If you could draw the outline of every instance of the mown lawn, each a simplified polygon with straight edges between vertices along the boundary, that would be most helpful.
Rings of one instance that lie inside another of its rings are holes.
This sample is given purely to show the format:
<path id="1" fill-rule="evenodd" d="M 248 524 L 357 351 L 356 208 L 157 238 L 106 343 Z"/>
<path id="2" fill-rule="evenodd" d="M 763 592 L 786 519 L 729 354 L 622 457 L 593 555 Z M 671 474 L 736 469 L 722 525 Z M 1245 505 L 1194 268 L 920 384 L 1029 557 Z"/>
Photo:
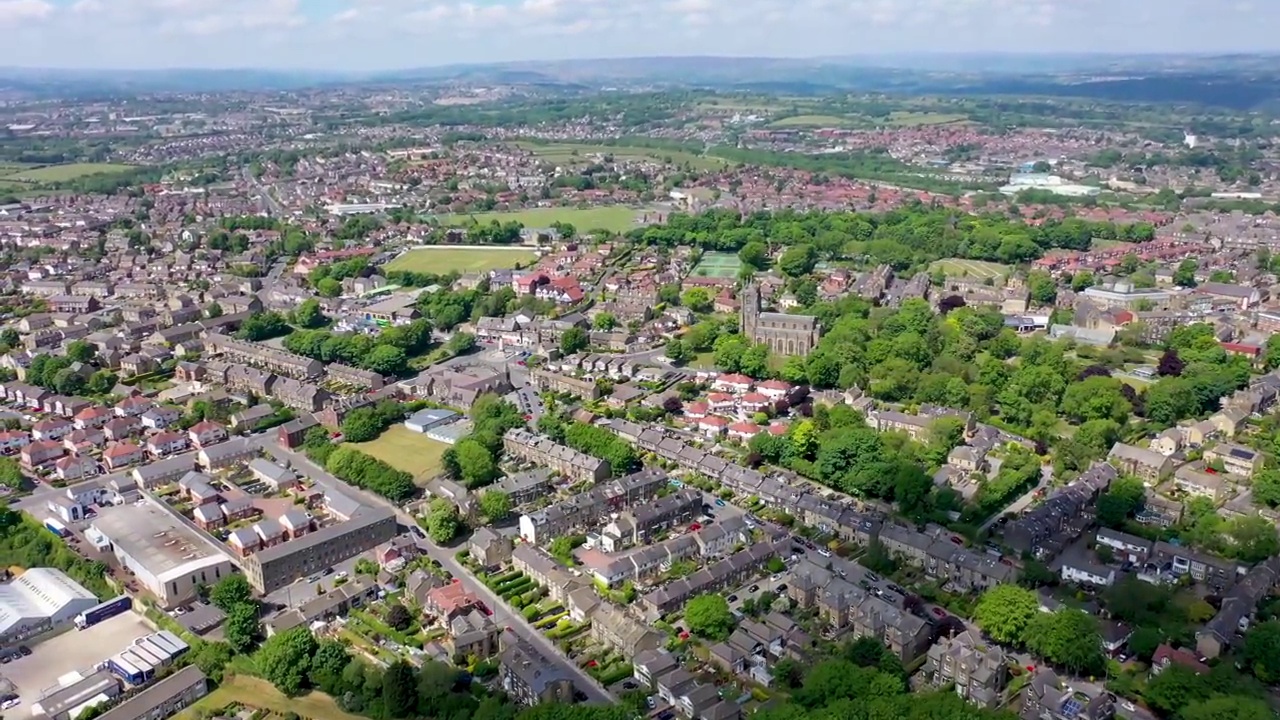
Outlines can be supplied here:
<path id="1" fill-rule="evenodd" d="M 632 208 L 616 206 L 585 208 L 540 208 L 503 212 L 446 215 L 440 219 L 446 226 L 463 225 L 473 220 L 482 224 L 495 220 L 502 222 L 516 221 L 528 228 L 546 228 L 557 222 L 571 224 L 581 232 L 602 229 L 617 233 L 624 233 L 637 227 L 636 221 L 641 211 Z"/>
<path id="2" fill-rule="evenodd" d="M 404 253 L 387 265 L 387 269 L 439 274 L 455 272 L 461 273 L 511 268 L 518 264 L 526 266 L 536 260 L 536 254 L 530 250 L 512 247 L 477 248 L 440 246 L 413 249 Z"/>
<path id="3" fill-rule="evenodd" d="M 442 455 L 449 446 L 408 429 L 400 424 L 394 424 L 376 439 L 362 443 L 352 443 L 353 447 L 398 469 L 413 475 L 416 481 L 429 479 L 440 472 Z"/>

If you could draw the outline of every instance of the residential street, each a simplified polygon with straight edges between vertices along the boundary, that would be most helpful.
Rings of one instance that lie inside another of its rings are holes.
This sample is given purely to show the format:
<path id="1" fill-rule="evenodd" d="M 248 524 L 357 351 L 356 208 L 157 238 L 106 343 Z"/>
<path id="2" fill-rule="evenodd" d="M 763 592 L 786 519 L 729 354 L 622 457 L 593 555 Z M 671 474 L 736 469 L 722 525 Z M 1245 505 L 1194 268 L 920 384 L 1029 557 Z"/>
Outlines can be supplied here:
<path id="1" fill-rule="evenodd" d="M 518 613 L 513 613 L 497 594 L 474 578 L 454 558 L 455 549 L 439 546 L 427 540 L 428 554 L 456 577 L 469 579 L 467 583 L 493 612 L 494 623 L 508 628 L 549 658 L 557 658 L 574 676 L 575 685 L 593 702 L 615 702 L 615 698 L 561 652 L 555 644 L 534 628 Z M 325 487 L 332 488 L 370 505 L 379 505 L 393 509 L 401 523 L 411 527 L 416 525 L 416 519 L 384 498 L 348 485 L 313 463 L 301 453 L 290 451 L 280 447 L 267 435 L 261 438 L 263 450 L 277 459 L 288 460 L 292 467 Z"/>

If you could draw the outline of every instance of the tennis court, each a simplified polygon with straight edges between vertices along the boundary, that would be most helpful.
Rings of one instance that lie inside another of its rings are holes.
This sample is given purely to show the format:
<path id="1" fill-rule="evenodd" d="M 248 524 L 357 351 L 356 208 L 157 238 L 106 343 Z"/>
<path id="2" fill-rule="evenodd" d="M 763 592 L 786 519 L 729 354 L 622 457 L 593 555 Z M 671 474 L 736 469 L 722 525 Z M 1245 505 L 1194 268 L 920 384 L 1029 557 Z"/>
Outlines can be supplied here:
<path id="1" fill-rule="evenodd" d="M 693 270 L 694 276 L 728 278 L 737 277 L 741 267 L 741 262 L 736 254 L 716 252 L 706 252 Z"/>

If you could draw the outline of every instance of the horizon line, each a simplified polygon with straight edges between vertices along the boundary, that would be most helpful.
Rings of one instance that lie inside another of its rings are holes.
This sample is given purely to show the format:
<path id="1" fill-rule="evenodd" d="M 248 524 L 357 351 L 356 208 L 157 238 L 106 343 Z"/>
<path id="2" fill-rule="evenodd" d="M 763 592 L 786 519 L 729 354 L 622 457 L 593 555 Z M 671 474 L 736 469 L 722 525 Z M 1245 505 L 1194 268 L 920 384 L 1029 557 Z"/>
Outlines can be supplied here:
<path id="1" fill-rule="evenodd" d="M 911 51 L 808 56 L 800 55 L 673 54 L 661 55 L 593 56 L 546 59 L 506 60 L 411 65 L 359 70 L 292 66 L 233 66 L 116 67 L 0 64 L 0 72 L 18 71 L 73 72 L 92 74 L 123 73 L 237 72 L 255 72 L 289 74 L 365 75 L 370 74 L 465 68 L 505 67 L 590 62 L 631 62 L 665 60 L 746 60 L 830 62 L 878 59 L 1018 57 L 1089 59 L 1158 58 L 1177 57 L 1193 59 L 1230 58 L 1261 58 L 1280 56 L 1280 49 L 1264 50 L 1246 50 L 1232 49 L 1217 51 L 1149 51 L 1145 52 L 1041 51 L 988 50 L 980 51 Z"/>

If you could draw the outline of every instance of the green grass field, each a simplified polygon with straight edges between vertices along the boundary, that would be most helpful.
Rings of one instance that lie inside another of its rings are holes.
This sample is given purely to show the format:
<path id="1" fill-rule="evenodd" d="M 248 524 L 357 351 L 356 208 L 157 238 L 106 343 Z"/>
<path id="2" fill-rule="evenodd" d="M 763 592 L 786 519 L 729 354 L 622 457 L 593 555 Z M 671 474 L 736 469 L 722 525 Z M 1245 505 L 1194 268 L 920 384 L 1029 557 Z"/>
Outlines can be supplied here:
<path id="1" fill-rule="evenodd" d="M 92 175 L 121 173 L 133 170 L 133 166 L 120 164 L 98 163 L 74 163 L 62 165 L 55 165 L 32 169 L 22 170 L 13 174 L 4 176 L 5 180 L 36 183 L 47 182 L 64 182 Z"/>
<path id="2" fill-rule="evenodd" d="M 569 223 L 582 232 L 598 229 L 619 233 L 627 232 L 637 227 L 636 219 L 641 212 L 633 208 L 611 206 L 588 208 L 538 208 L 516 211 L 450 215 L 442 216 L 441 221 L 446 225 L 465 225 L 473 219 L 481 224 L 495 220 L 502 222 L 517 221 L 529 228 L 545 228 L 556 222 Z"/>
<path id="3" fill-rule="evenodd" d="M 851 119 L 830 115 L 797 115 L 780 119 L 771 123 L 769 127 L 782 128 L 804 128 L 847 127 L 856 124 Z"/>
<path id="4" fill-rule="evenodd" d="M 956 114 L 899 111 L 890 112 L 888 124 L 903 127 L 950 124 L 968 120 L 966 115 Z"/>
<path id="5" fill-rule="evenodd" d="M 444 246 L 434 246 L 409 250 L 389 263 L 386 269 L 439 274 L 455 271 L 461 273 L 514 267 L 516 263 L 526 266 L 532 263 L 537 257 L 533 251 L 521 248 L 507 247 L 493 249 Z"/>
<path id="6" fill-rule="evenodd" d="M 449 445 L 428 438 L 424 435 L 412 431 L 400 424 L 394 424 L 375 440 L 363 443 L 352 443 L 353 447 L 398 469 L 413 475 L 416 482 L 429 479 L 440 472 L 443 453 L 448 449 Z"/>
<path id="7" fill-rule="evenodd" d="M 957 259 L 953 258 L 936 261 L 929 266 L 931 271 L 940 270 L 950 277 L 972 277 L 981 279 L 998 277 L 1010 273 L 1010 266 L 998 263 L 975 260 Z"/>
<path id="8" fill-rule="evenodd" d="M 688 164 L 696 170 L 714 170 L 723 168 L 727 162 L 719 158 L 703 156 L 688 152 L 636 147 L 627 147 L 569 143 L 540 144 L 536 143 L 520 142 L 515 145 L 529 151 L 548 162 L 564 165 L 587 164 L 595 155 L 611 155 L 618 160 L 648 160 L 658 162 L 669 162 L 679 165 Z"/>
<path id="9" fill-rule="evenodd" d="M 280 716 L 290 712 L 312 720 L 365 720 L 360 717 L 341 710 L 330 696 L 314 691 L 302 696 L 291 698 L 285 696 L 268 683 L 257 678 L 241 675 L 229 675 L 218 688 L 191 707 L 176 716 L 179 720 L 191 720 L 196 717 L 199 710 L 220 710 L 230 704 L 235 703 L 272 712 Z"/>

